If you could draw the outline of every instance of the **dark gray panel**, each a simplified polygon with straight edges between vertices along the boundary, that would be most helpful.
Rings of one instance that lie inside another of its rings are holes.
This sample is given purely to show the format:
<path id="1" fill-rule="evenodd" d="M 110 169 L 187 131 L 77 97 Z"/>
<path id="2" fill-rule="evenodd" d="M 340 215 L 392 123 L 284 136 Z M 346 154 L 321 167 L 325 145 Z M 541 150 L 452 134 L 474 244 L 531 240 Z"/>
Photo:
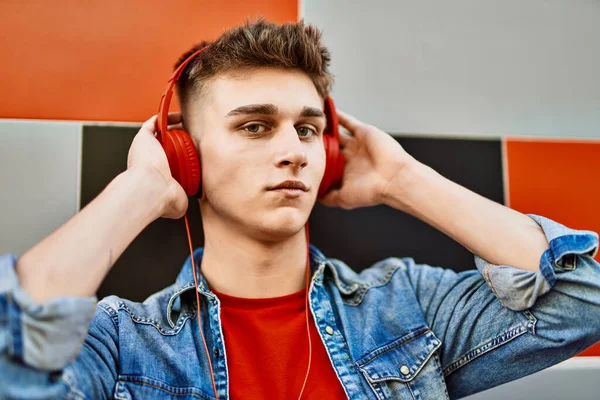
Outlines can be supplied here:
<path id="1" fill-rule="evenodd" d="M 310 218 L 311 242 L 318 246 L 327 256 L 342 259 L 356 269 L 362 269 L 381 259 L 392 256 L 405 256 L 412 257 L 418 262 L 460 270 L 474 268 L 473 256 L 469 251 L 447 236 L 408 214 L 383 206 L 347 211 L 317 205 Z M 430 166 L 446 177 L 482 195 L 499 203 L 503 203 L 501 140 L 477 140 L 401 137 L 397 139 L 408 152 L 420 161 Z"/>
<path id="2" fill-rule="evenodd" d="M 117 261 L 98 291 L 99 298 L 113 294 L 136 301 L 141 301 L 151 294 L 173 283 L 189 252 L 184 220 L 158 219 L 147 227 L 132 243 Z M 116 175 L 126 170 L 128 149 L 138 129 L 106 126 L 84 126 L 83 137 L 81 200 L 81 207 L 83 207 L 96 197 Z M 204 238 L 201 226 L 200 215 L 197 201 L 190 199 L 188 212 L 194 247 L 201 247 Z"/>

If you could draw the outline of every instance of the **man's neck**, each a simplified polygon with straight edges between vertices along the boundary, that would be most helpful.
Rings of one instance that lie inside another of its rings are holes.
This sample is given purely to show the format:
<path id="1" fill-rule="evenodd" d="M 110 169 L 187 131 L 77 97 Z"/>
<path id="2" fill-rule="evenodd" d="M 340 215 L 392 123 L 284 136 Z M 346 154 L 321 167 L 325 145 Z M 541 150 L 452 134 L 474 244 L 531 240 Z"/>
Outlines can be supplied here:
<path id="1" fill-rule="evenodd" d="M 205 226 L 205 246 L 201 266 L 202 273 L 212 290 L 233 296 L 247 298 L 265 298 L 282 296 L 301 291 L 305 286 L 307 247 L 304 229 L 282 242 L 262 242 L 220 224 L 215 225 Z"/>

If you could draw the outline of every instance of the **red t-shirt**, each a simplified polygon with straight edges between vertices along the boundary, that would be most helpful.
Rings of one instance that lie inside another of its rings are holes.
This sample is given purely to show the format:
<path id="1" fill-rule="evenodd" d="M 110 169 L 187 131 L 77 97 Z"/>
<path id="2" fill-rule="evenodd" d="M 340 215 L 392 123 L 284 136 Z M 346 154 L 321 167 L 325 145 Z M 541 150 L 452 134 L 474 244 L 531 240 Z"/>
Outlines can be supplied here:
<path id="1" fill-rule="evenodd" d="M 305 303 L 305 290 L 293 294 L 276 298 L 254 299 L 239 298 L 216 293 L 221 302 L 221 313 L 230 382 L 230 394 L 232 399 L 298 399 L 306 373 L 308 358 L 308 339 L 306 330 Z M 309 314 L 312 345 L 312 355 L 311 368 L 302 399 L 348 399 L 339 381 L 310 314 Z"/>

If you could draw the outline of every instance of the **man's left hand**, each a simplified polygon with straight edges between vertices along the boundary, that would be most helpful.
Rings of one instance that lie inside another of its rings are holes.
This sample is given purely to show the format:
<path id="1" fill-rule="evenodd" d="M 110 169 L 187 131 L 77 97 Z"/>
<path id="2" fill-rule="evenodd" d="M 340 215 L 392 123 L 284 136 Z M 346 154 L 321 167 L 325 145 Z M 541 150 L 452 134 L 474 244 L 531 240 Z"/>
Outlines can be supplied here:
<path id="1" fill-rule="evenodd" d="M 378 205 L 382 203 L 393 179 L 416 160 L 406 152 L 398 142 L 388 134 L 373 126 L 364 123 L 349 115 L 338 110 L 338 116 L 341 126 L 347 129 L 350 133 L 340 132 L 340 145 L 346 162 L 340 188 L 331 190 L 319 201 L 328 206 L 335 206 L 348 209 Z"/>

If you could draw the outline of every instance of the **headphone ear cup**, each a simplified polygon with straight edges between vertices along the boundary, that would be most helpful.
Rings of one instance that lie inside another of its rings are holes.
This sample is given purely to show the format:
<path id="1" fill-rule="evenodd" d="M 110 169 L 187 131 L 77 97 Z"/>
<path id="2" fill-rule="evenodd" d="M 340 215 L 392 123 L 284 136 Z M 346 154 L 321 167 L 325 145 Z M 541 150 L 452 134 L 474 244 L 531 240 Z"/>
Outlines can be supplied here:
<path id="1" fill-rule="evenodd" d="M 323 138 L 326 158 L 326 166 L 324 175 L 319 188 L 318 197 L 323 197 L 331 188 L 340 184 L 345 164 L 345 160 L 343 155 L 340 150 L 338 120 L 333 101 L 330 97 L 326 97 L 324 111 L 326 115 L 327 125 Z"/>
<path id="2" fill-rule="evenodd" d="M 326 165 L 324 174 L 319 188 L 318 197 L 323 197 L 332 186 L 334 182 L 334 170 L 333 166 L 337 159 L 337 153 L 335 149 L 336 148 L 334 138 L 329 135 L 324 135 L 323 138 L 325 150 Z"/>
<path id="3" fill-rule="evenodd" d="M 162 145 L 167 157 L 171 174 L 176 181 L 181 185 L 188 196 L 198 196 L 200 191 L 201 181 L 201 170 L 199 157 L 194 144 L 189 134 L 183 130 L 170 130 L 162 134 Z"/>

